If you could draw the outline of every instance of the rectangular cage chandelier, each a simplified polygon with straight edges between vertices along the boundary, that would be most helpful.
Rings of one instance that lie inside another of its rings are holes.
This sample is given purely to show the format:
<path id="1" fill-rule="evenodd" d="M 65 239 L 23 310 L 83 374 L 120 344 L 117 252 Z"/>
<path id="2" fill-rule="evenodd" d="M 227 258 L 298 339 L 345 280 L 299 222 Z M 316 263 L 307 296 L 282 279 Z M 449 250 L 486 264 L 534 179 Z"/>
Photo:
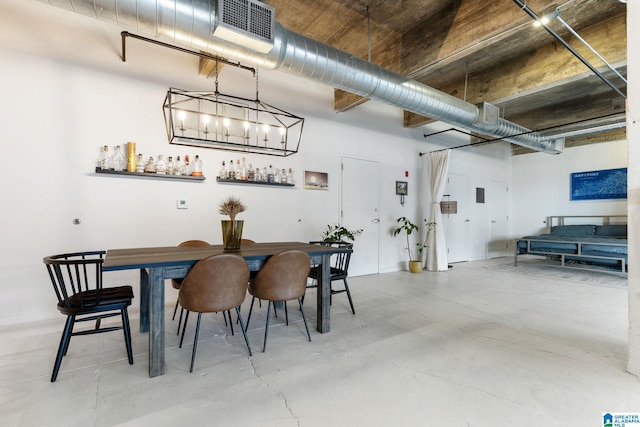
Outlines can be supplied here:
<path id="1" fill-rule="evenodd" d="M 256 99 L 252 100 L 225 94 L 218 92 L 216 80 L 216 90 L 212 92 L 193 92 L 172 88 L 168 91 L 163 105 L 166 128 L 170 144 L 184 145 L 285 157 L 297 153 L 300 143 L 304 119 Z"/>

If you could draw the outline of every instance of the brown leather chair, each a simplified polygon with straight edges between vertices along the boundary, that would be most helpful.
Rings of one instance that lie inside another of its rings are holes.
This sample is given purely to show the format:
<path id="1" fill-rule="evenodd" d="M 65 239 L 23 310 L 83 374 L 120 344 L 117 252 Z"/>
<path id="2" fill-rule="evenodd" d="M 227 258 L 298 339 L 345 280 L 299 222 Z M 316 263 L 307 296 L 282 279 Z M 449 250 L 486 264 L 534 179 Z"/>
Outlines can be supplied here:
<path id="1" fill-rule="evenodd" d="M 255 298 L 268 301 L 263 353 L 266 349 L 269 326 L 270 310 L 273 302 L 285 302 L 285 318 L 288 326 L 288 316 L 286 302 L 297 298 L 309 341 L 311 341 L 309 330 L 304 313 L 301 300 L 306 290 L 306 283 L 310 268 L 310 257 L 302 251 L 291 250 L 278 253 L 269 258 L 249 285 L 248 290 L 253 297 L 247 322 L 249 324 Z"/>
<path id="2" fill-rule="evenodd" d="M 210 244 L 205 241 L 199 240 L 189 240 L 181 243 L 177 246 L 207 246 Z M 181 286 L 183 279 L 172 279 L 171 282 L 173 289 L 179 290 Z M 177 331 L 177 336 L 179 333 L 181 324 L 183 316 L 183 310 L 181 310 L 179 320 Z M 176 302 L 173 313 L 172 320 L 175 320 L 175 318 L 179 304 L 177 299 Z M 225 323 L 226 321 L 226 315 L 225 317 Z"/>
<path id="3" fill-rule="evenodd" d="M 181 348 L 190 312 L 198 312 L 198 317 L 193 347 L 190 370 L 192 373 L 196 353 L 201 317 L 202 313 L 226 312 L 235 308 L 249 353 L 251 355 L 250 345 L 240 311 L 240 306 L 246 297 L 247 285 L 249 278 L 249 269 L 244 259 L 238 255 L 232 254 L 218 254 L 198 261 L 190 270 L 182 282 L 179 293 L 179 301 L 183 309 L 187 310 L 183 327 L 180 345 Z M 232 322 L 229 323 L 233 332 Z"/>

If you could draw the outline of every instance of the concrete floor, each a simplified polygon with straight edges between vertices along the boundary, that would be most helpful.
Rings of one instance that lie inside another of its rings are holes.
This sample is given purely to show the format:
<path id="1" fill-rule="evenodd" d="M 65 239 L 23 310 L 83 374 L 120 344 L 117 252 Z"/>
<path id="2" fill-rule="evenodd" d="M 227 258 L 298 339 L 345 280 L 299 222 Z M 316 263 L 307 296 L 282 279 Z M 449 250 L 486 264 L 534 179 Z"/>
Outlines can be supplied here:
<path id="1" fill-rule="evenodd" d="M 265 306 L 252 317 L 249 334 L 254 357 L 249 357 L 241 332 L 232 337 L 219 314 L 204 317 L 194 372 L 188 373 L 195 325 L 193 315 L 183 348 L 179 350 L 176 323 L 167 318 L 167 374 L 153 379 L 148 378 L 148 337 L 138 332 L 137 306 L 131 308 L 135 365 L 128 365 L 121 332 L 73 338 L 56 383 L 50 383 L 51 370 L 64 319 L 0 329 L 0 426 L 159 426 L 172 425 L 329 427 L 333 426 L 602 426 L 603 412 L 640 412 L 640 379 L 625 372 L 627 345 L 627 287 L 618 277 L 603 275 L 599 281 L 585 282 L 566 275 L 547 277 L 511 268 L 511 260 L 505 259 L 455 264 L 448 272 L 390 273 L 349 279 L 357 314 L 351 315 L 345 294 L 334 297 L 329 335 L 315 332 L 315 295 L 308 296 L 306 310 L 311 325 L 312 342 L 308 343 L 298 310 L 290 304 L 290 326 L 282 326 L 282 315 L 272 323 L 266 354 L 261 352 Z M 167 285 L 167 310 L 172 310 L 176 293 Z M 245 317 L 250 299 L 243 306 Z"/>

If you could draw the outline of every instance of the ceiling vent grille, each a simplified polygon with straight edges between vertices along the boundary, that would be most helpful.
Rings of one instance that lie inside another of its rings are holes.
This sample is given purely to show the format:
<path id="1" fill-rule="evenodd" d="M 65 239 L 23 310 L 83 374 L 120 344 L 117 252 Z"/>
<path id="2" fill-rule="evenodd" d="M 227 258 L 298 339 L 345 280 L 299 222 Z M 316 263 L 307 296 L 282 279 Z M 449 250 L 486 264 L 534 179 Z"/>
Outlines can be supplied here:
<path id="1" fill-rule="evenodd" d="M 214 30 L 213 35 L 222 39 L 263 53 L 267 53 L 272 49 L 274 40 L 275 16 L 273 8 L 258 1 L 254 0 L 218 0 L 217 5 L 217 24 Z"/>

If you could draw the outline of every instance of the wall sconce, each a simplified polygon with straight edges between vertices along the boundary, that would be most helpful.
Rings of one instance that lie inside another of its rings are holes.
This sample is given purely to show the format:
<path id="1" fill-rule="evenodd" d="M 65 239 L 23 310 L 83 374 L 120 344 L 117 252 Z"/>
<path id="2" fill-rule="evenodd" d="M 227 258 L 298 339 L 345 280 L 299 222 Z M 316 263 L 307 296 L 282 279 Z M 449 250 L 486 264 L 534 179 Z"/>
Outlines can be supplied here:
<path id="1" fill-rule="evenodd" d="M 402 206 L 404 206 L 405 200 L 405 196 L 408 195 L 408 191 L 407 182 L 403 181 L 396 181 L 396 195 L 400 195 L 400 202 Z"/>

